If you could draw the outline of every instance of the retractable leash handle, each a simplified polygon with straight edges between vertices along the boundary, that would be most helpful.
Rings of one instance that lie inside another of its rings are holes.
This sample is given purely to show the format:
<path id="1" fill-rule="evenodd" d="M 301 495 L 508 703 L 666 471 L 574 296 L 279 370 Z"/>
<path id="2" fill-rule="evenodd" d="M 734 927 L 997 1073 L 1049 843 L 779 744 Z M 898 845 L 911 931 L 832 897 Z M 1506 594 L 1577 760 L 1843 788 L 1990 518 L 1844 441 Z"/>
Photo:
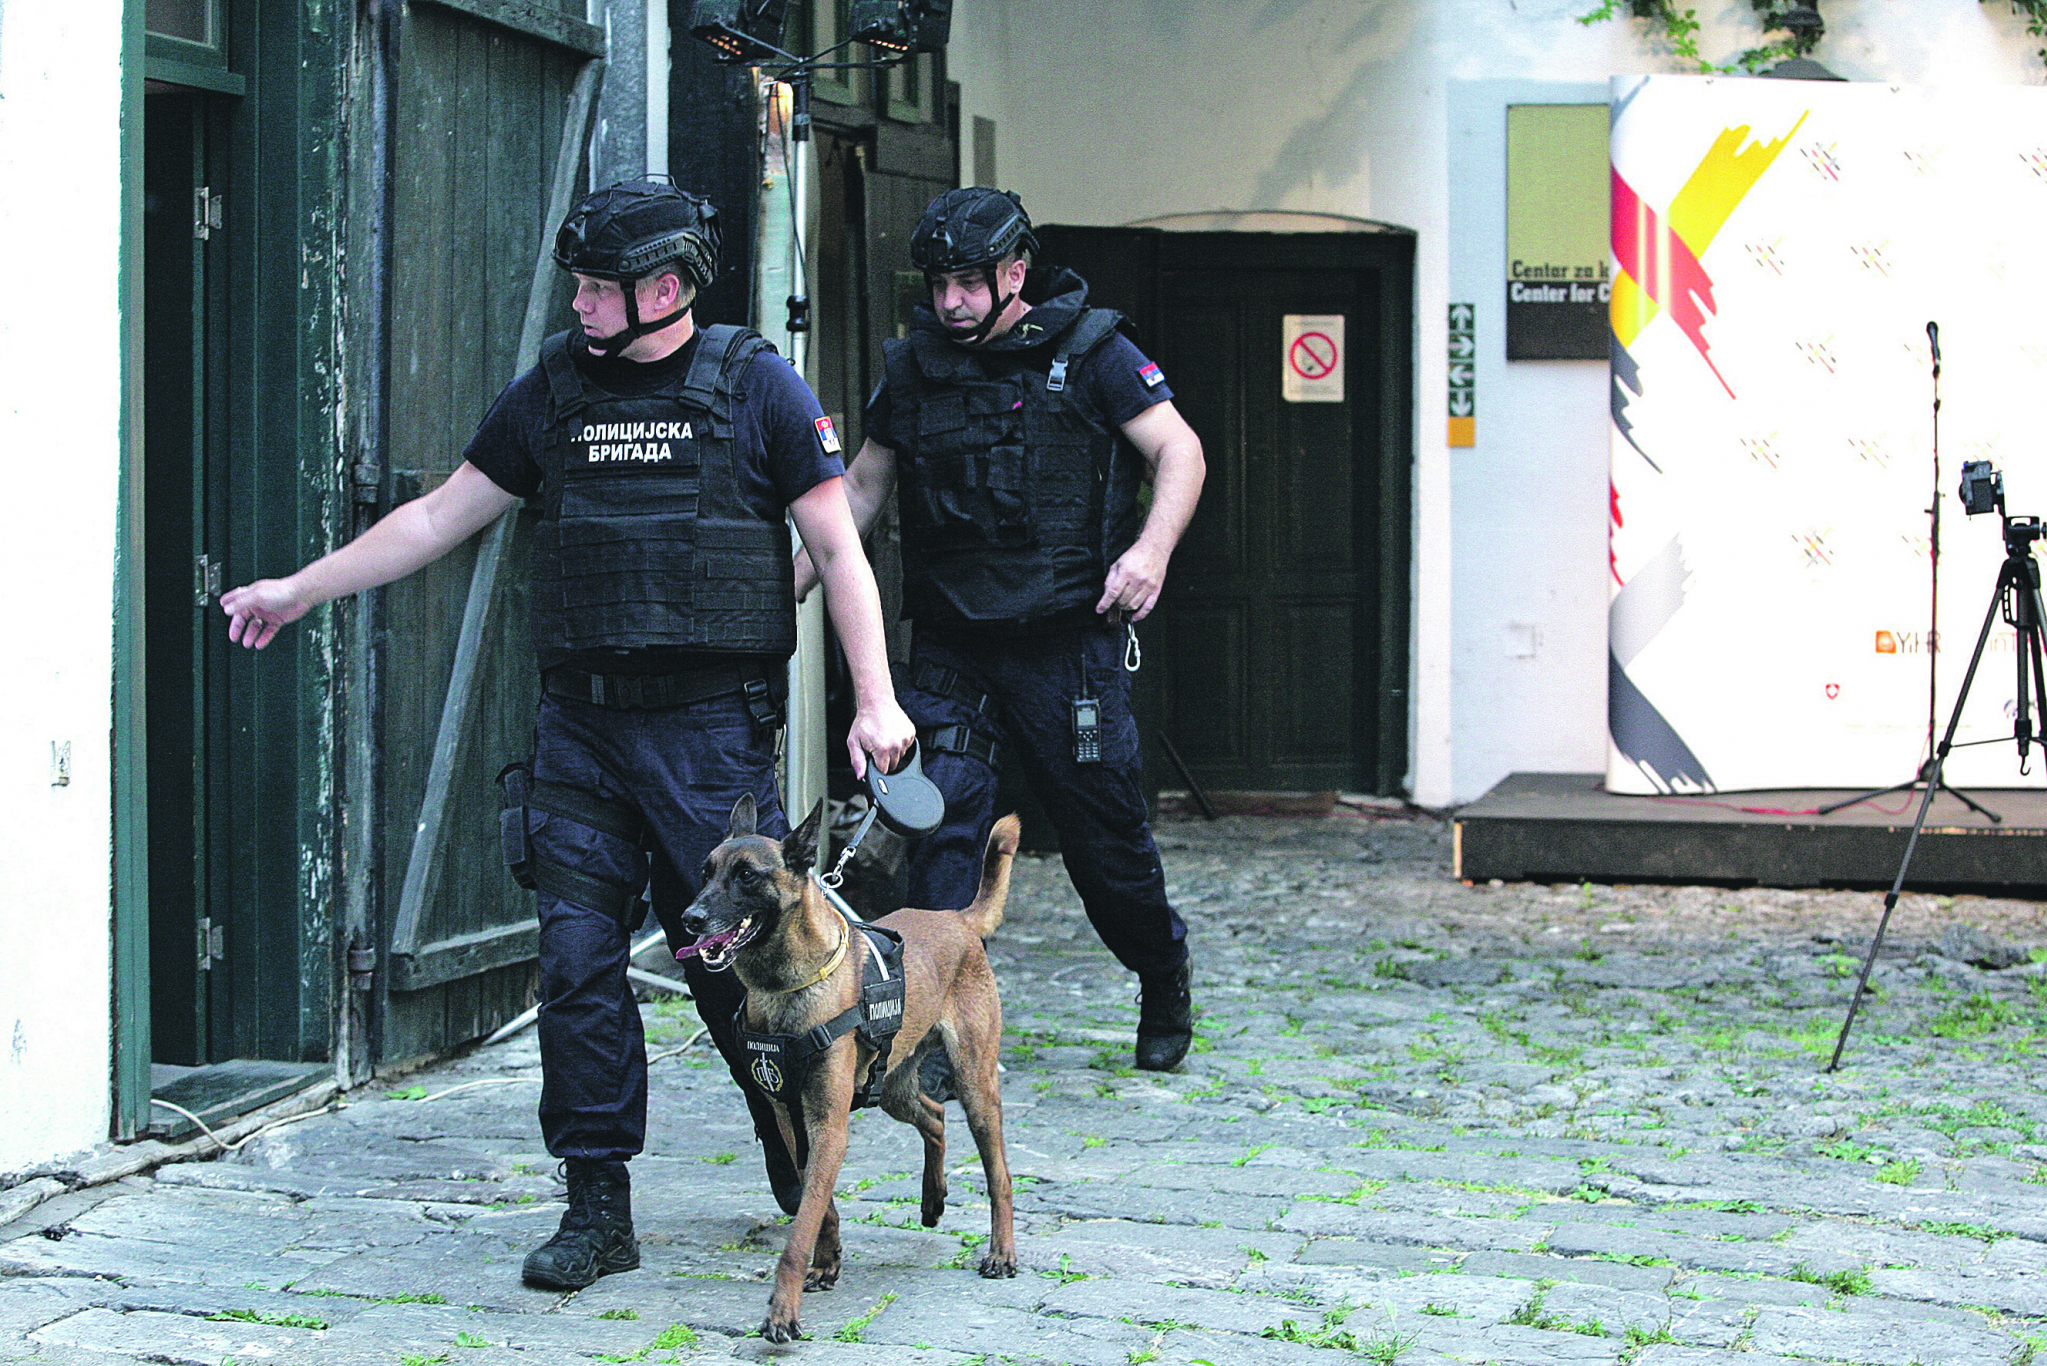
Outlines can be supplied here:
<path id="1" fill-rule="evenodd" d="M 914 740 L 901 767 L 894 774 L 884 774 L 870 759 L 866 779 L 874 810 L 889 829 L 906 838 L 917 838 L 935 831 L 943 822 L 945 811 L 944 797 L 932 782 L 922 774 L 920 747 Z"/>
<path id="2" fill-rule="evenodd" d="M 943 794 L 922 774 L 920 749 L 914 740 L 901 768 L 894 774 L 884 774 L 870 754 L 864 781 L 870 798 L 869 809 L 844 847 L 832 870 L 817 879 L 843 910 L 845 905 L 835 894 L 843 879 L 844 871 L 877 820 L 903 838 L 916 838 L 931 833 L 943 823 L 945 808 Z"/>

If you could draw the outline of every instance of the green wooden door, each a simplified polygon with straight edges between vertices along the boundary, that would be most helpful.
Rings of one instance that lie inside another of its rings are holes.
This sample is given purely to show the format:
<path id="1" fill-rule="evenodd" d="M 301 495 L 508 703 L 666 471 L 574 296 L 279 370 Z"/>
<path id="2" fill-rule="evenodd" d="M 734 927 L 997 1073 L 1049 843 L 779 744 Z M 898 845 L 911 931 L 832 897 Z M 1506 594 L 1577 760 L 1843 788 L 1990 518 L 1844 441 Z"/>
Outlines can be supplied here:
<path id="1" fill-rule="evenodd" d="M 517 888 L 499 862 L 495 774 L 505 763 L 529 755 L 538 681 L 526 616 L 525 559 L 533 512 L 522 509 L 466 547 L 385 591 L 381 736 L 385 961 L 381 1061 L 387 1066 L 478 1037 L 528 1007 L 534 987 L 535 920 L 531 894 Z M 567 121 L 573 171 L 595 82 L 587 49 L 481 20 L 465 8 L 415 2 L 407 8 L 398 94 L 392 272 L 389 477 L 392 506 L 430 490 L 452 473 L 478 421 L 518 368 L 541 252 L 565 177 L 556 174 Z M 535 321 L 563 327 L 570 318 L 550 267 Z"/>

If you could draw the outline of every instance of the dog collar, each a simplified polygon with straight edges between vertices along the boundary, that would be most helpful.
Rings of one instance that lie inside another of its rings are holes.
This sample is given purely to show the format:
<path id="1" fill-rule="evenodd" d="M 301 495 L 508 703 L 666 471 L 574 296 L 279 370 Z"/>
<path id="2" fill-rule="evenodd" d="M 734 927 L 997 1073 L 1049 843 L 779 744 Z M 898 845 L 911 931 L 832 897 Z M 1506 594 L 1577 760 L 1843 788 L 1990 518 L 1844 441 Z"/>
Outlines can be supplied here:
<path id="1" fill-rule="evenodd" d="M 850 927 L 842 926 L 842 934 L 840 942 L 823 966 L 811 977 L 794 987 L 765 990 L 765 994 L 792 994 L 818 984 L 830 977 L 844 959 L 852 934 Z"/>

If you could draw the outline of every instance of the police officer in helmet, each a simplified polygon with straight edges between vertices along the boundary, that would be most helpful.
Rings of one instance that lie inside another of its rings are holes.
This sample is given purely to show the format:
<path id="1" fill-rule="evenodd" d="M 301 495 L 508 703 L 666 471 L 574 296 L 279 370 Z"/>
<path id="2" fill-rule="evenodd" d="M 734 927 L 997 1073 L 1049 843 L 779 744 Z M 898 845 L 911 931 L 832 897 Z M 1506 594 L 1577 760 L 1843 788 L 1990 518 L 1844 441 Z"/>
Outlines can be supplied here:
<path id="1" fill-rule="evenodd" d="M 1014 766 L 1030 784 L 1057 828 L 1067 870 L 1102 941 L 1141 981 L 1136 1065 L 1163 1071 L 1181 1062 L 1191 1037 L 1186 927 L 1169 904 L 1139 782 L 1139 755 L 1125 663 L 1138 621 L 1156 605 L 1171 553 L 1194 511 L 1206 471 L 1198 438 L 1174 407 L 1163 375 L 1121 331 L 1120 314 L 1086 306 L 1087 284 L 1070 271 L 1032 268 L 1037 243 L 1018 197 L 988 188 L 952 190 L 928 205 L 912 236 L 911 257 L 931 289 L 907 338 L 885 342 L 885 376 L 866 409 L 865 441 L 847 473 L 848 500 L 864 533 L 894 488 L 901 527 L 905 612 L 915 623 L 904 704 L 919 728 L 925 771 L 947 796 L 947 824 L 911 846 L 908 905 L 963 908 L 975 896 L 981 848 L 993 819 L 998 767 Z M 1140 485 L 1153 481 L 1150 510 L 1140 511 Z M 806 593 L 813 576 L 799 560 L 798 588 Z"/>
<path id="2" fill-rule="evenodd" d="M 574 276 L 579 327 L 546 339 L 538 364 L 503 390 L 447 482 L 382 519 L 358 539 L 285 579 L 257 581 L 222 597 L 233 640 L 258 649 L 317 604 L 393 581 L 440 557 L 529 496 L 542 501 L 531 566 L 532 631 L 544 678 L 530 791 L 522 794 L 528 875 L 540 891 L 542 1130 L 549 1152 L 563 1159 L 569 1207 L 554 1238 L 525 1259 L 528 1283 L 570 1290 L 638 1265 L 626 1162 L 643 1148 L 648 1080 L 639 1012 L 625 974 L 644 884 L 674 948 L 692 947 L 677 921 L 739 795 L 752 794 L 767 835 L 787 832 L 773 773 L 786 663 L 796 639 L 787 514 L 822 567 L 828 605 L 854 674 L 858 710 L 848 744 L 856 772 L 872 761 L 892 768 L 915 735 L 891 688 L 876 591 L 844 493 L 838 437 L 796 371 L 749 328 L 696 325 L 691 304 L 716 271 L 719 233 L 711 204 L 669 185 L 639 180 L 588 195 L 559 228 L 554 260 Z M 729 1063 L 737 1063 L 732 1020 L 744 993 L 731 974 L 705 970 L 717 950 L 684 960 L 699 1012 Z M 792 1212 L 800 1189 L 771 1114 L 745 1085 L 778 1199 Z"/>

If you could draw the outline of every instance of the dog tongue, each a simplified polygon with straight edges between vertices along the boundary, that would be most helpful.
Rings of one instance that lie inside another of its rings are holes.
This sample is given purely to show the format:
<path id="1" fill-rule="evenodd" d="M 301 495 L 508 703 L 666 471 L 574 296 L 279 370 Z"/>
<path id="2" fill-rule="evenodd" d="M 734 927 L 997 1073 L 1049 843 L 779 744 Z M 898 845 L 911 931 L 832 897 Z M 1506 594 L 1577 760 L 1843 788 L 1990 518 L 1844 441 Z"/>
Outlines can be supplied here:
<path id="1" fill-rule="evenodd" d="M 722 948 L 730 943 L 737 937 L 740 930 L 736 927 L 731 930 L 702 938 L 693 944 L 684 946 L 676 951 L 675 957 L 680 960 L 709 951 Z"/>

